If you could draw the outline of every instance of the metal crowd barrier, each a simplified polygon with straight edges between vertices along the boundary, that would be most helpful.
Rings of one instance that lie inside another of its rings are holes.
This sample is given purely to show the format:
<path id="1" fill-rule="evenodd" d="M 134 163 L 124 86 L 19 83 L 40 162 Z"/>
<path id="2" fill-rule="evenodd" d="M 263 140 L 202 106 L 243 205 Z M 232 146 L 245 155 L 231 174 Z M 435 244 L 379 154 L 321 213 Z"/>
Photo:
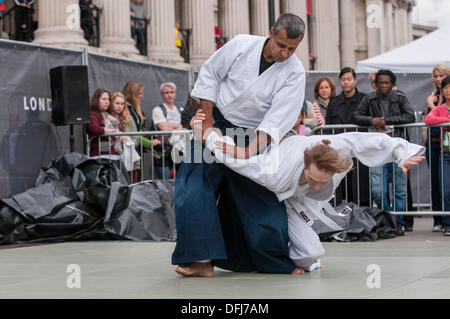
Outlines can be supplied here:
<path id="1" fill-rule="evenodd" d="M 396 137 L 396 132 L 401 132 L 403 136 L 407 136 L 409 141 L 421 145 L 427 146 L 428 150 L 427 154 L 428 166 L 427 161 L 423 161 L 416 167 L 414 167 L 410 170 L 405 191 L 406 195 L 405 202 L 406 211 L 397 210 L 395 203 L 395 174 L 392 170 L 391 179 L 392 189 L 388 194 L 388 198 L 390 206 L 389 213 L 396 215 L 433 215 L 437 216 L 450 215 L 450 211 L 444 211 L 444 182 L 445 178 L 450 178 L 448 171 L 444 177 L 444 169 L 440 169 L 440 186 L 437 190 L 432 188 L 432 179 L 437 177 L 431 176 L 433 162 L 431 156 L 431 139 L 429 138 L 423 142 L 422 133 L 422 129 L 425 129 L 430 138 L 431 128 L 438 127 L 440 132 L 440 140 L 442 140 L 442 127 L 450 127 L 450 124 L 445 124 L 433 126 L 429 126 L 424 123 L 412 123 L 403 125 L 387 126 L 389 130 L 389 135 Z M 348 132 L 368 132 L 368 126 L 348 125 L 325 125 L 314 128 L 313 133 L 318 134 L 330 135 Z M 357 184 L 356 188 L 357 194 L 352 193 L 353 199 L 357 198 L 356 204 L 361 205 L 360 180 L 361 163 L 357 160 L 354 169 L 356 172 L 356 178 Z M 434 210 L 432 201 L 433 192 L 440 192 L 440 198 L 441 210 Z M 414 179 L 416 192 L 414 198 L 409 198 L 407 187 L 410 179 Z M 341 187 L 345 188 L 345 198 L 342 202 L 349 202 L 349 184 L 348 176 L 346 176 Z M 369 189 L 369 206 L 374 207 L 375 205 L 372 192 L 371 178 L 372 172 L 370 172 L 368 181 Z M 439 166 L 443 168 L 444 161 L 443 157 L 442 144 L 440 148 Z M 420 197 L 424 197 L 429 194 L 429 202 L 423 202 Z M 384 207 L 384 197 L 381 193 L 381 207 Z M 412 205 L 407 205 L 409 199 L 414 199 Z M 333 205 L 337 206 L 337 200 L 335 196 Z M 429 177 L 429 182 L 423 181 L 425 177 Z M 384 179 L 384 173 L 382 169 L 382 182 Z"/>
<path id="2" fill-rule="evenodd" d="M 395 215 L 433 215 L 437 216 L 450 215 L 450 211 L 444 211 L 444 178 L 450 178 L 448 173 L 444 177 L 444 170 L 440 169 L 440 189 L 433 189 L 431 172 L 433 163 L 430 157 L 431 152 L 428 151 L 428 166 L 426 161 L 421 162 L 419 166 L 412 167 L 409 174 L 405 191 L 405 211 L 397 209 L 395 201 L 395 174 L 391 173 L 391 179 L 388 185 L 392 184 L 392 189 L 388 190 L 389 212 Z M 91 149 L 90 145 L 95 138 L 99 140 L 99 153 L 103 157 L 107 157 L 111 159 L 120 159 L 119 155 L 115 157 L 111 152 L 112 138 L 121 136 L 138 137 L 140 141 L 138 151 L 140 158 L 140 175 L 136 181 L 130 173 L 130 180 L 132 184 L 146 180 L 156 180 L 154 154 L 158 152 L 153 144 L 154 139 L 160 139 L 163 144 L 170 144 L 169 140 L 174 136 L 182 136 L 185 151 L 190 147 L 191 130 L 177 130 L 173 131 L 157 131 L 127 132 L 103 135 L 98 137 L 91 137 L 88 141 L 88 157 Z M 373 198 L 370 171 L 366 180 L 360 173 L 366 168 L 359 161 L 355 161 L 353 172 L 355 172 L 356 188 L 349 182 L 349 173 L 339 187 L 345 195 L 339 201 L 335 195 L 334 200 L 335 207 L 342 203 L 350 203 L 349 195 L 352 195 L 353 202 L 359 206 L 378 206 Z M 426 145 L 422 140 L 422 128 L 426 129 L 427 136 L 430 136 L 430 128 L 438 127 L 442 138 L 442 126 L 450 127 L 450 123 L 437 126 L 428 126 L 423 123 L 412 123 L 403 125 L 389 126 L 391 137 L 395 130 L 401 130 L 403 136 L 408 136 L 409 141 L 421 145 Z M 367 132 L 369 127 L 353 125 L 327 125 L 317 127 L 313 130 L 314 134 L 335 134 L 353 131 Z M 177 168 L 183 157 L 181 153 L 176 156 L 172 156 L 172 163 L 168 164 L 173 168 L 174 175 L 168 177 L 164 168 L 159 179 L 166 180 L 174 180 Z M 434 192 L 440 192 L 440 203 L 441 210 L 434 210 L 432 200 Z M 360 191 L 364 185 L 368 186 L 368 200 L 362 201 Z M 143 146 L 143 137 L 152 140 L 152 147 L 146 151 Z M 439 164 L 442 168 L 444 162 L 442 148 L 440 148 Z M 106 150 L 100 150 L 104 138 L 108 138 Z M 382 193 L 380 206 L 384 207 L 384 197 Z M 427 139 L 428 150 L 431 150 L 431 140 Z M 167 167 L 164 155 L 162 161 L 162 167 Z M 411 195 L 408 191 L 408 183 L 410 183 Z M 382 170 L 381 180 L 384 181 L 384 174 Z M 425 201 L 422 197 L 428 197 Z"/>
<path id="3" fill-rule="evenodd" d="M 175 130 L 173 131 L 152 131 L 132 132 L 110 133 L 99 136 L 93 136 L 88 139 L 87 151 L 87 155 L 91 157 L 91 145 L 94 140 L 98 140 L 98 157 L 105 158 L 111 160 L 119 160 L 121 170 L 125 165 L 119 155 L 112 154 L 112 147 L 114 142 L 114 138 L 119 138 L 122 136 L 127 136 L 131 138 L 138 137 L 139 145 L 136 149 L 140 157 L 139 163 L 140 165 L 140 174 L 132 175 L 137 170 L 129 171 L 130 184 L 135 184 L 144 181 L 152 181 L 157 179 L 164 180 L 175 180 L 176 171 L 184 155 L 172 147 L 171 140 L 174 136 L 179 136 L 180 140 L 179 145 L 183 144 L 186 151 L 190 146 L 191 130 Z M 150 139 L 152 145 L 150 149 L 144 149 L 143 142 L 144 138 Z M 167 164 L 166 153 L 171 147 L 171 160 Z M 161 157 L 161 166 L 157 166 L 155 163 L 155 157 Z M 155 168 L 162 167 L 162 176 L 158 177 Z M 166 174 L 166 167 L 172 170 L 173 176 Z M 155 140 L 161 141 L 161 147 L 153 145 Z M 136 163 L 129 163 L 133 167 Z M 164 145 L 168 146 L 167 149 L 162 146 Z"/>

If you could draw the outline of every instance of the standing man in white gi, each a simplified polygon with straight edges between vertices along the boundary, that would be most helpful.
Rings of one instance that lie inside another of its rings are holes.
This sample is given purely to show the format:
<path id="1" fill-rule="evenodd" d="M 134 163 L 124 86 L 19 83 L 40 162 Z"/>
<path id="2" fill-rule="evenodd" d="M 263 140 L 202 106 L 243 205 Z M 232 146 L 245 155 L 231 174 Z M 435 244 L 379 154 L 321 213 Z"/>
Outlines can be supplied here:
<path id="1" fill-rule="evenodd" d="M 205 146 L 197 144 L 185 160 L 181 166 L 177 176 L 175 188 L 175 207 L 177 230 L 177 244 L 172 257 L 172 263 L 179 266 L 175 271 L 186 276 L 202 276 L 209 277 L 214 275 L 214 266 L 235 271 L 254 271 L 274 273 L 301 273 L 289 258 L 286 207 L 278 201 L 276 195 L 264 187 L 232 171 L 221 163 L 192 162 L 195 147 Z M 264 149 L 269 143 L 278 144 L 280 140 L 294 125 L 300 113 L 304 98 L 305 82 L 305 72 L 302 64 L 294 53 L 304 36 L 305 24 L 301 18 L 292 14 L 282 14 L 271 29 L 268 38 L 248 35 L 238 35 L 230 41 L 206 61 L 200 71 L 199 76 L 191 95 L 201 101 L 201 108 L 206 115 L 203 125 L 203 143 L 212 127 L 220 130 L 223 135 L 230 134 L 230 129 L 255 129 L 254 140 L 246 140 L 243 157 L 247 158 Z"/>

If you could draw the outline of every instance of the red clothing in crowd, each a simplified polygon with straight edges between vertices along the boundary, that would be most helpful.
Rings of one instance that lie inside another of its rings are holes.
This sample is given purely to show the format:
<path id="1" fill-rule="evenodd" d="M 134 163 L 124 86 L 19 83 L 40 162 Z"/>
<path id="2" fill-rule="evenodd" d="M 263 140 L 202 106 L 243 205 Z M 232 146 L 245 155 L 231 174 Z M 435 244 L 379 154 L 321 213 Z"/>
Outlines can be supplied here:
<path id="1" fill-rule="evenodd" d="M 105 124 L 103 118 L 99 112 L 91 110 L 90 115 L 90 123 L 86 127 L 87 132 L 89 139 L 92 137 L 97 137 L 103 135 L 105 131 Z M 99 154 L 99 138 L 92 138 L 90 146 L 90 156 L 98 156 Z M 108 154 L 117 155 L 121 155 L 116 152 L 113 146 L 113 138 L 111 138 L 111 147 L 110 151 L 112 152 L 103 151 L 100 155 L 110 155 Z M 102 144 L 108 145 L 109 138 L 107 137 L 100 138 Z"/>
<path id="2" fill-rule="evenodd" d="M 450 122 L 450 115 L 449 111 L 446 106 L 446 104 L 442 104 L 442 105 L 436 107 L 426 116 L 425 120 L 425 124 L 430 125 L 437 125 L 441 124 L 448 123 Z M 442 129 L 442 133 L 441 137 L 444 136 L 446 130 L 450 133 L 450 127 L 443 127 Z M 447 152 L 449 151 L 444 149 L 445 150 L 442 151 Z"/>

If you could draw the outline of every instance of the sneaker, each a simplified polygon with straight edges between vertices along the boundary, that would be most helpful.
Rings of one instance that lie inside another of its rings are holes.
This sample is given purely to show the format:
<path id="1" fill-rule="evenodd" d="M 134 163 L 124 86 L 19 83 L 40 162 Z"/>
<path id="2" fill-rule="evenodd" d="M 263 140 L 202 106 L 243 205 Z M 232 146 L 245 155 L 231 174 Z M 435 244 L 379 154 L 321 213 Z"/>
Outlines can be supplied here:
<path id="1" fill-rule="evenodd" d="M 396 235 L 399 236 L 403 236 L 404 234 L 403 226 L 401 225 L 397 225 L 396 230 Z"/>
<path id="2" fill-rule="evenodd" d="M 450 236 L 450 229 L 446 229 L 445 231 L 444 229 L 444 236 Z"/>
<path id="3" fill-rule="evenodd" d="M 443 229 L 442 225 L 438 225 L 434 226 L 432 231 L 435 232 L 442 232 L 443 230 Z"/>
<path id="4" fill-rule="evenodd" d="M 407 232 L 412 232 L 413 231 L 413 227 L 411 226 L 405 226 L 405 227 L 404 231 Z"/>

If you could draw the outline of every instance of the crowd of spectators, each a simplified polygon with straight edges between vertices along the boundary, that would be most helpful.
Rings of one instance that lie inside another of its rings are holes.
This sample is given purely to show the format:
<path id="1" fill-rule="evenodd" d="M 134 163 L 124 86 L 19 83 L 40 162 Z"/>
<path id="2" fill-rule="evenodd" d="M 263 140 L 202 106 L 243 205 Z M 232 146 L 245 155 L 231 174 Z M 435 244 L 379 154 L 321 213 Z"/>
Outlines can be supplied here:
<path id="1" fill-rule="evenodd" d="M 111 94 L 107 89 L 100 88 L 95 91 L 90 102 L 90 112 L 91 122 L 86 126 L 89 142 L 89 155 L 93 157 L 100 156 L 118 160 L 123 152 L 123 143 L 131 141 L 138 152 L 142 150 L 152 153 L 154 174 L 157 179 L 166 179 L 173 178 L 175 174 L 171 153 L 174 147 L 179 152 L 184 152 L 181 135 L 172 134 L 166 132 L 184 129 L 181 123 L 183 108 L 174 104 L 176 93 L 176 85 L 171 82 L 161 83 L 161 99 L 162 103 L 154 107 L 152 111 L 152 118 L 148 120 L 154 124 L 150 125 L 150 131 L 165 131 L 165 134 L 154 134 L 151 138 L 139 135 L 106 137 L 102 135 L 109 133 L 138 132 L 146 130 L 147 117 L 142 109 L 141 102 L 144 96 L 144 86 L 140 82 L 132 80 L 127 82 L 121 92 L 115 92 Z M 142 180 L 141 161 L 135 161 L 129 177 L 132 184 Z M 193 98 L 189 98 L 187 105 L 193 116 L 195 110 L 191 109 L 190 104 Z"/>
<path id="2" fill-rule="evenodd" d="M 315 114 L 320 121 L 320 125 L 355 124 L 360 126 L 359 131 L 366 129 L 370 132 L 380 132 L 409 140 L 408 130 L 392 126 L 416 122 L 416 117 L 406 94 L 397 88 L 397 80 L 395 74 L 389 70 L 379 70 L 368 75 L 373 92 L 362 93 L 357 88 L 357 78 L 354 70 L 347 67 L 342 69 L 339 75 L 339 81 L 341 93 L 336 96 L 336 85 L 330 77 L 322 76 L 316 81 L 314 87 L 314 95 L 316 100 L 313 105 Z M 353 171 L 348 174 L 346 183 L 336 190 L 336 199 L 339 204 L 345 196 L 350 201 L 356 202 L 355 194 L 359 194 L 361 205 L 369 205 L 369 192 L 366 181 L 370 180 L 371 196 L 379 208 L 388 211 L 404 211 L 412 209 L 412 198 L 409 174 L 405 175 L 394 163 L 388 163 L 383 166 L 369 169 L 359 162 L 358 175 Z M 444 176 L 449 173 L 448 129 L 433 128 L 424 128 L 424 143 L 427 149 L 427 159 L 431 169 L 432 195 L 432 211 L 450 210 L 450 186 Z M 450 86 L 446 90 L 443 84 L 447 85 L 446 78 L 450 84 L 450 69 L 447 65 L 437 65 L 433 71 L 434 92 L 426 99 L 423 121 L 428 125 L 436 125 L 449 122 L 450 109 L 446 102 L 449 96 Z M 404 235 L 404 231 L 413 231 L 413 216 L 396 216 L 397 228 L 397 235 Z M 444 231 L 445 235 L 450 235 L 450 216 L 434 216 L 433 231 Z M 342 133 L 343 129 L 335 129 L 332 134 Z M 355 185 L 359 184 L 358 193 Z M 325 130 L 327 134 L 332 130 Z M 388 194 L 392 192 L 392 199 Z M 347 128 L 347 132 L 353 129 Z M 360 179 L 358 184 L 356 178 Z M 324 118 L 323 122 L 320 116 Z"/>

